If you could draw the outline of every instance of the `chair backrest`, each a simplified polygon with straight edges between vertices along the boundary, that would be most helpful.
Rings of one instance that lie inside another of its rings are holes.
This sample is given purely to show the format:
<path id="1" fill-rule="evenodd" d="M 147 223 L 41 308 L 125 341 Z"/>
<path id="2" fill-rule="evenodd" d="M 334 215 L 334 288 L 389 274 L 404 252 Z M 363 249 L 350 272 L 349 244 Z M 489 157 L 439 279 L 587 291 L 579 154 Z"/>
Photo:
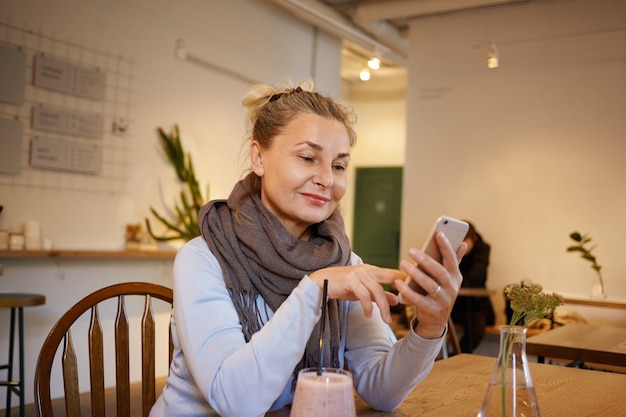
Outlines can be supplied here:
<path id="1" fill-rule="evenodd" d="M 130 416 L 130 371 L 129 326 L 126 303 L 126 297 L 137 296 L 145 298 L 141 326 L 142 416 L 147 416 L 156 399 L 155 352 L 155 323 L 153 309 L 153 299 L 158 299 L 169 304 L 170 312 L 173 301 L 173 293 L 172 289 L 156 284 L 144 282 L 128 282 L 109 286 L 96 291 L 85 297 L 68 310 L 56 323 L 43 343 L 36 366 L 34 391 L 36 408 L 39 416 L 52 416 L 53 412 L 50 388 L 52 368 L 57 350 L 63 340 L 62 363 L 66 416 L 80 416 L 79 378 L 76 354 L 72 340 L 71 328 L 78 318 L 90 309 L 91 315 L 87 337 L 88 341 L 90 376 L 90 391 L 92 416 L 105 416 L 105 399 L 104 376 L 105 370 L 113 369 L 113 364 L 105 366 L 103 343 L 103 334 L 98 306 L 101 302 L 117 297 L 117 313 L 114 324 L 115 342 L 115 371 L 117 416 Z M 169 331 L 169 361 L 171 362 L 173 347 L 170 326 Z"/>

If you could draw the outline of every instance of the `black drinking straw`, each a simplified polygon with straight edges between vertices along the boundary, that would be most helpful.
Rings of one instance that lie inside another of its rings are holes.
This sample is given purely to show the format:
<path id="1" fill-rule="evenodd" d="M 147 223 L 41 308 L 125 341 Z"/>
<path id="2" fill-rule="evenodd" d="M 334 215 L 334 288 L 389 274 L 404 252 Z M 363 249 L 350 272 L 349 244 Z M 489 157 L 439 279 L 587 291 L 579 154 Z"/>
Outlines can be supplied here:
<path id="1" fill-rule="evenodd" d="M 322 310 L 320 330 L 319 343 L 319 357 L 317 369 L 317 374 L 318 376 L 322 374 L 323 351 L 324 343 L 324 336 L 323 338 L 324 333 L 326 317 L 327 303 L 327 296 L 328 280 L 325 278 L 323 287 L 322 304 Z"/>

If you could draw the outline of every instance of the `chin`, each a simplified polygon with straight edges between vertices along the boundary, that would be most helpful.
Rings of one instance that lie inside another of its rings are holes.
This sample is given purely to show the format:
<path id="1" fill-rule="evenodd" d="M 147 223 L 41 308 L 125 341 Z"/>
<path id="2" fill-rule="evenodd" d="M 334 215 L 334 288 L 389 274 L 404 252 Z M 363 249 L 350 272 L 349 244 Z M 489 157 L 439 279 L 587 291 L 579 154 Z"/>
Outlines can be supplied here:
<path id="1" fill-rule="evenodd" d="M 320 207 L 311 207 L 311 206 L 304 208 L 299 212 L 301 221 L 310 225 L 319 223 L 328 219 L 332 214 L 335 210 L 337 206 L 335 205 L 331 211 L 328 206 Z"/>
<path id="2" fill-rule="evenodd" d="M 322 222 L 326 220 L 330 217 L 331 213 L 323 215 L 316 215 L 308 216 L 301 218 L 302 221 L 310 225 L 313 225 Z"/>

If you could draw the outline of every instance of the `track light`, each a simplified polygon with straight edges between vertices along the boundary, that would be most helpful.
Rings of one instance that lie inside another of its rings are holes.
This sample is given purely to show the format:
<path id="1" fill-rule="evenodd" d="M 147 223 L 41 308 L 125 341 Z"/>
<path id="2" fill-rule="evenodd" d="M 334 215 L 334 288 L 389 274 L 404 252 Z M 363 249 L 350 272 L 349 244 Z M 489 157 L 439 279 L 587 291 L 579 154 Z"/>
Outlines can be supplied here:
<path id="1" fill-rule="evenodd" d="M 492 44 L 488 46 L 487 51 L 487 65 L 489 69 L 498 68 L 499 66 L 499 55 L 497 47 L 493 42 Z"/>
<path id="2" fill-rule="evenodd" d="M 367 65 L 360 73 L 360 78 L 362 81 L 366 81 L 370 80 L 371 76 L 370 68 L 372 70 L 377 70 L 380 68 L 381 62 L 379 58 L 377 57 L 372 57 L 372 58 L 368 60 Z"/>
<path id="3" fill-rule="evenodd" d="M 374 70 L 378 70 L 380 67 L 381 62 L 379 58 L 377 57 L 372 57 L 368 62 L 368 67 Z"/>

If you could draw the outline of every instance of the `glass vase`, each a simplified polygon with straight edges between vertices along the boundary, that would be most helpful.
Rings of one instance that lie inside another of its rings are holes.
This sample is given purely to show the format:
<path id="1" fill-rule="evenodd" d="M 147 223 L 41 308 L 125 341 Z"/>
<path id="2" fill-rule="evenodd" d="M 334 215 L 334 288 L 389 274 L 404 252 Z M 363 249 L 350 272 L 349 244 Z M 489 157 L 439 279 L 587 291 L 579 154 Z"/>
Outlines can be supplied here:
<path id="1" fill-rule="evenodd" d="M 511 326 L 505 325 L 500 327 L 500 349 L 481 408 L 477 415 L 479 417 L 490 417 L 494 416 L 509 417 L 541 417 L 526 355 L 526 336 L 527 328 L 522 326 Z"/>
<path id="2" fill-rule="evenodd" d="M 591 297 L 594 298 L 601 299 L 605 299 L 607 298 L 607 294 L 606 294 L 603 282 L 602 277 L 598 275 L 594 279 L 593 284 L 592 282 Z"/>

